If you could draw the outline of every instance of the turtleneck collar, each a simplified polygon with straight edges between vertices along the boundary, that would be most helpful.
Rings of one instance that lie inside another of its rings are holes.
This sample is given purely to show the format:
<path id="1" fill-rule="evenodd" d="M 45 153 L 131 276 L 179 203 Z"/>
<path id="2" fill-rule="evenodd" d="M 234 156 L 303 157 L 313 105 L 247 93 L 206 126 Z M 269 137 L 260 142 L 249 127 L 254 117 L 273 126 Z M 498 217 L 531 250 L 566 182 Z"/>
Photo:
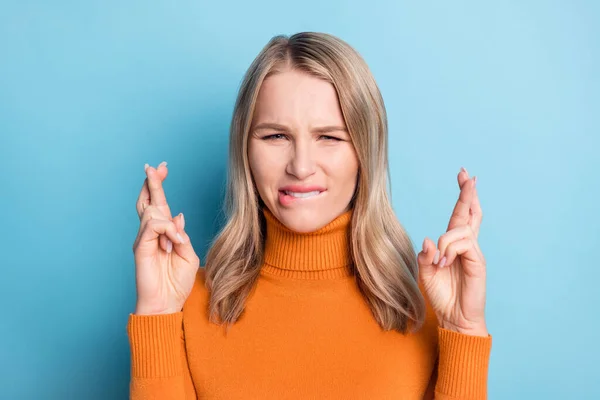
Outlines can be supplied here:
<path id="1" fill-rule="evenodd" d="M 262 211 L 266 221 L 266 232 L 263 271 L 270 274 L 299 279 L 327 279 L 343 277 L 352 275 L 351 258 L 349 247 L 349 230 L 353 209 L 349 210 L 340 215 L 323 227 L 313 232 L 302 233 L 291 230 L 281 223 L 265 206 Z"/>

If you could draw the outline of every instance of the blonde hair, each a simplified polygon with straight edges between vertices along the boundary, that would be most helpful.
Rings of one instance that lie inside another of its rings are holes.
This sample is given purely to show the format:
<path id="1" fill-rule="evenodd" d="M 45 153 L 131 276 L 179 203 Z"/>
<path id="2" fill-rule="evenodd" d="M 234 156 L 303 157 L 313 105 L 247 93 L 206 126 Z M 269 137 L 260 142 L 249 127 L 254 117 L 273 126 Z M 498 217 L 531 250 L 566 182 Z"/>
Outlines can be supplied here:
<path id="1" fill-rule="evenodd" d="M 425 303 L 418 284 L 418 267 L 412 242 L 393 212 L 387 186 L 389 179 L 387 151 L 387 116 L 382 96 L 368 67 L 362 58 L 350 45 L 333 35 L 314 32 L 301 32 L 288 37 L 283 35 L 274 36 L 253 61 L 243 78 L 234 109 L 230 130 L 229 167 L 225 210 L 228 221 L 213 242 L 207 254 L 205 270 L 206 284 L 210 292 L 209 314 L 211 321 L 232 324 L 243 314 L 246 300 L 259 276 L 262 264 L 265 222 L 261 209 L 261 202 L 251 174 L 247 153 L 249 132 L 256 101 L 262 82 L 271 75 L 291 69 L 303 71 L 333 84 L 337 92 L 342 112 L 359 161 L 358 183 L 351 205 L 354 209 L 351 222 L 350 245 L 357 285 L 380 326 L 384 329 L 406 333 L 410 323 L 412 332 L 420 329 L 425 318 Z"/>

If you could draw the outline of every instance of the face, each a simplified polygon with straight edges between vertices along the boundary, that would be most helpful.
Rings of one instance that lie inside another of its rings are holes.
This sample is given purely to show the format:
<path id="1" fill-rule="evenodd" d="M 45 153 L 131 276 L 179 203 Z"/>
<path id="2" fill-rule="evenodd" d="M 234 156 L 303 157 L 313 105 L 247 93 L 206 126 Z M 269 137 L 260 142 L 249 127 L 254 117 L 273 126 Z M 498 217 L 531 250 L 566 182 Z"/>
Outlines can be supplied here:
<path id="1" fill-rule="evenodd" d="M 251 171 L 261 198 L 270 211 L 287 227 L 298 232 L 310 232 L 321 228 L 347 210 L 357 184 L 358 160 L 344 121 L 336 91 L 332 84 L 303 72 L 287 71 L 269 77 L 264 81 L 259 93 L 250 132 L 248 152 Z"/>

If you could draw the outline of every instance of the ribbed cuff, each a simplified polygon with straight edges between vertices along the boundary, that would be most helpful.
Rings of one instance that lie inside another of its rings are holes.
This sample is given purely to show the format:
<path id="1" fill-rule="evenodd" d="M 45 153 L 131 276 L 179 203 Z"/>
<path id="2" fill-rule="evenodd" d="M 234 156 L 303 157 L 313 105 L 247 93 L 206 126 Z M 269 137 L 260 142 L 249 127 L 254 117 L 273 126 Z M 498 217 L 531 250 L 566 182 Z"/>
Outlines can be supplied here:
<path id="1" fill-rule="evenodd" d="M 488 370 L 492 341 L 492 335 L 485 337 L 464 334 L 438 327 L 439 349 L 439 355 L 438 378 L 436 386 L 436 393 L 443 394 L 457 399 L 482 400 L 487 398 L 487 384 Z"/>
<path id="2" fill-rule="evenodd" d="M 181 337 L 183 326 L 183 312 L 157 315 L 143 315 L 129 314 L 127 326 L 131 355 L 131 376 L 145 378 L 177 376 L 182 372 L 180 359 L 181 343 Z"/>

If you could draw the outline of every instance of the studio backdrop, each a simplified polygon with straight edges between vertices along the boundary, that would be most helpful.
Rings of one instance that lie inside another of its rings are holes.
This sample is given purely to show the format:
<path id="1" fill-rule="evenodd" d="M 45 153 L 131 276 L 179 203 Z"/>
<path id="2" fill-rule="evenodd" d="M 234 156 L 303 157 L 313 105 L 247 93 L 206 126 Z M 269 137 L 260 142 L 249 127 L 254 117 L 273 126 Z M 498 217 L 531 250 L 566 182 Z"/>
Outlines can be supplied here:
<path id="1" fill-rule="evenodd" d="M 135 203 L 145 176 L 143 166 L 168 161 L 169 175 L 164 185 L 173 213 L 184 212 L 187 231 L 204 264 L 207 247 L 222 224 L 229 124 L 237 91 L 248 65 L 273 35 L 310 31 L 330 32 L 348 42 L 366 59 L 384 97 L 389 121 L 391 187 L 394 210 L 418 249 L 425 236 L 436 239 L 444 232 L 458 192 L 456 177 L 461 165 L 478 177 L 477 186 L 484 215 L 479 240 L 487 259 L 488 276 L 486 316 L 493 343 L 489 372 L 489 399 L 600 399 L 598 383 L 600 279 L 594 251 L 600 248 L 600 219 L 598 209 L 600 158 L 600 3 L 595 1 L 319 1 L 288 2 L 274 1 L 0 1 L 0 209 L 3 213 L 0 237 L 0 399 L 126 399 L 131 365 L 125 323 L 136 302 L 133 247 L 139 224 Z"/>

